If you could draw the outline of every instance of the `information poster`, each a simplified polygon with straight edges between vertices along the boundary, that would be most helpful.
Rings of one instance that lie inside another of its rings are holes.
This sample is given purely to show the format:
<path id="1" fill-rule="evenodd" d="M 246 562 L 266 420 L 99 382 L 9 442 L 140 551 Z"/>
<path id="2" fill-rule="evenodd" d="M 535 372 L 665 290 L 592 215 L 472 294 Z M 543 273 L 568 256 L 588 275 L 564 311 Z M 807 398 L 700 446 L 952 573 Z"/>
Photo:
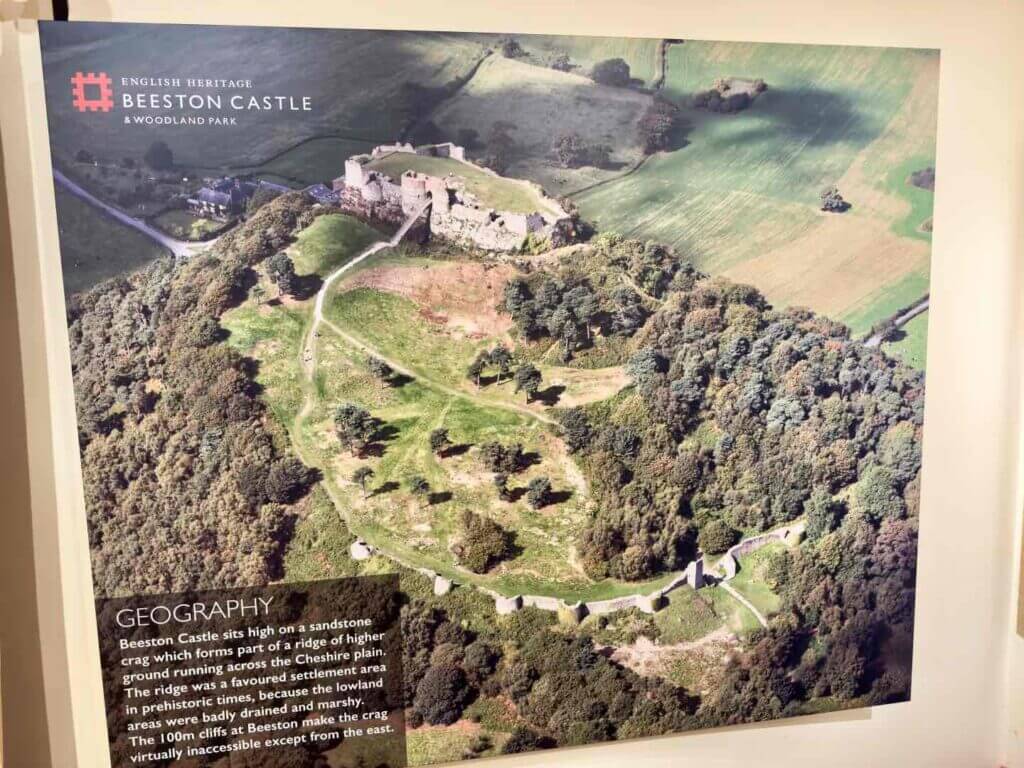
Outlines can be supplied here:
<path id="1" fill-rule="evenodd" d="M 659 735 L 910 700 L 939 53 L 926 50 L 534 35 L 49 22 L 40 25 L 64 290 L 113 766 L 338 767 L 419 765 Z"/>

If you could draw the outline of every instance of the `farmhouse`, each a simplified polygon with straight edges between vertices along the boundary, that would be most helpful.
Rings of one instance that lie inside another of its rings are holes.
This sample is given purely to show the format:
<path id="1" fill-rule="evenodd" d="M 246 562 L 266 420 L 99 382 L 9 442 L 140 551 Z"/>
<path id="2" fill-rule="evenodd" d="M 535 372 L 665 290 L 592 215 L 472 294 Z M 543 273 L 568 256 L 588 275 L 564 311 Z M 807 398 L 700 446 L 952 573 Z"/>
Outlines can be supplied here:
<path id="1" fill-rule="evenodd" d="M 187 201 L 190 210 L 196 215 L 219 220 L 226 220 L 242 213 L 246 205 L 257 189 L 265 187 L 281 192 L 291 191 L 288 187 L 262 180 L 256 181 L 243 180 L 233 177 L 222 177 L 217 179 L 207 179 L 206 185 L 202 187 L 191 197 Z"/>
<path id="2" fill-rule="evenodd" d="M 431 236 L 491 251 L 511 252 L 522 249 L 531 239 L 557 246 L 571 242 L 575 235 L 571 216 L 555 201 L 545 195 L 540 188 L 525 181 L 506 178 L 466 161 L 464 147 L 449 143 L 415 147 L 407 142 L 375 147 L 370 154 L 353 156 L 346 161 L 344 176 L 334 180 L 333 189 L 338 194 L 342 208 L 362 217 L 397 224 L 429 202 L 428 228 Z M 495 199 L 515 200 L 519 210 L 499 208 L 468 189 L 471 180 L 477 190 L 495 187 Z M 398 180 L 378 169 L 377 165 L 405 167 Z M 443 169 L 443 176 L 416 168 Z"/>

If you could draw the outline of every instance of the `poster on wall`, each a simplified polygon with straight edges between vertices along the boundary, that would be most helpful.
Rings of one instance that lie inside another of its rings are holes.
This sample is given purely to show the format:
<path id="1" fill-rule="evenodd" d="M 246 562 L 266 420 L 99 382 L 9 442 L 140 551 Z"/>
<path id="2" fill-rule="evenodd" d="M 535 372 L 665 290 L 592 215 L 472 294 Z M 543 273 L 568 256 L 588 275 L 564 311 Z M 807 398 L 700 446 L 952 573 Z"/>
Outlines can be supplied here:
<path id="1" fill-rule="evenodd" d="M 934 50 L 570 36 L 53 22 L 40 27 L 62 270 L 111 753 L 114 765 L 316 766 L 417 765 L 666 734 L 910 700 L 939 58 Z"/>

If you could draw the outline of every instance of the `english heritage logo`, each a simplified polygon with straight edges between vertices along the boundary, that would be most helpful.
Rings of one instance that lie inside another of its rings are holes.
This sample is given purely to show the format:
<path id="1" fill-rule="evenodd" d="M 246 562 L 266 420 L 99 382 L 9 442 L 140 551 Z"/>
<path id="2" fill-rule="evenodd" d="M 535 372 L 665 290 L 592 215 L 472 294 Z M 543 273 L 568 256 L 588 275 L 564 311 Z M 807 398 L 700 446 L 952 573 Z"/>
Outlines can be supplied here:
<path id="1" fill-rule="evenodd" d="M 96 73 L 92 72 L 86 73 L 79 71 L 70 79 L 72 86 L 73 107 L 80 112 L 110 112 L 113 107 L 113 94 L 111 78 L 104 72 Z"/>

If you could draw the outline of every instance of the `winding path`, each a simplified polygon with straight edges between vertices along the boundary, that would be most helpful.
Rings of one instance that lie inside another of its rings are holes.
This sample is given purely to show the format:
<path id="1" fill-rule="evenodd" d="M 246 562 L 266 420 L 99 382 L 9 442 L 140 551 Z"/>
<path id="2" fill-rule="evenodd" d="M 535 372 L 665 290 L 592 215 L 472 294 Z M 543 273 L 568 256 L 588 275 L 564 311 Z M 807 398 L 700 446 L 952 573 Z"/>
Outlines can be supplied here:
<path id="1" fill-rule="evenodd" d="M 55 182 L 70 193 L 99 209 L 119 222 L 141 233 L 170 251 L 176 258 L 187 259 L 210 246 L 215 240 L 196 242 L 183 241 L 173 238 L 142 220 L 133 217 L 121 210 L 101 200 L 54 167 L 53 174 Z"/>
<path id="2" fill-rule="evenodd" d="M 332 285 L 346 272 L 379 251 L 396 246 L 429 205 L 429 200 L 409 218 L 390 240 L 374 243 L 353 259 L 339 267 L 325 279 L 315 299 L 313 318 L 303 351 L 303 367 L 308 381 L 312 382 L 317 367 L 317 342 L 321 325 L 325 326 L 351 346 L 382 360 L 399 374 L 416 380 L 430 388 L 448 395 L 498 409 L 514 412 L 552 426 L 560 426 L 557 420 L 519 404 L 478 398 L 467 392 L 432 379 L 410 369 L 363 341 L 346 332 L 323 316 L 324 303 Z M 300 423 L 312 409 L 313 399 L 310 391 L 295 422 Z"/>

